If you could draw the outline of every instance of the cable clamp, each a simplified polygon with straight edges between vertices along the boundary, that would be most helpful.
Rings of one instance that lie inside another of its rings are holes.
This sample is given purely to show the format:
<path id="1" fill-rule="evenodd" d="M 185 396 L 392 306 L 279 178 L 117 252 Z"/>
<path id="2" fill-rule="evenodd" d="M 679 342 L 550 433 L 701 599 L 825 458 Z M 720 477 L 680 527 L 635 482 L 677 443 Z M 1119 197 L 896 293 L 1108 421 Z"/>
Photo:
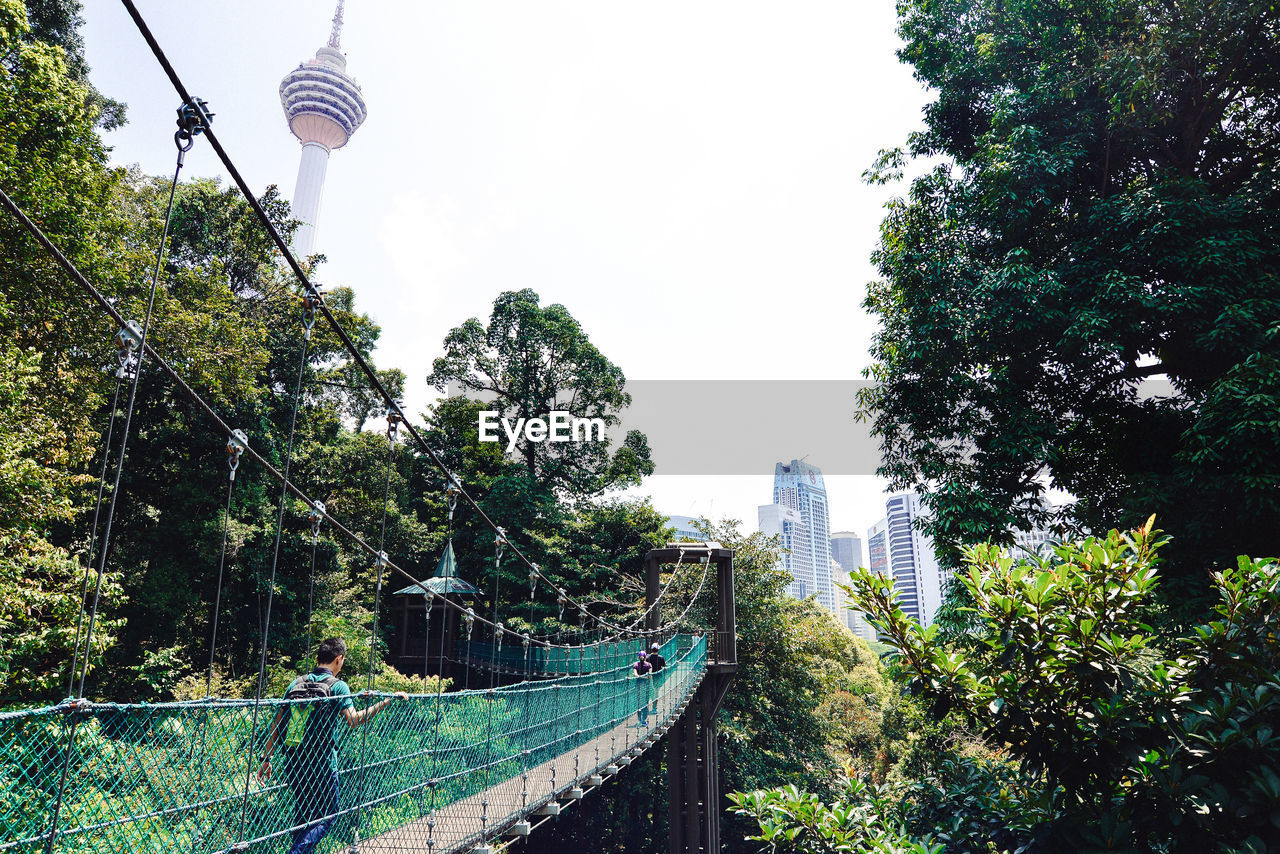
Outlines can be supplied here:
<path id="1" fill-rule="evenodd" d="M 116 333 L 116 342 L 122 353 L 131 354 L 142 346 L 142 330 L 136 321 L 130 320 Z"/>
<path id="2" fill-rule="evenodd" d="M 227 460 L 230 471 L 230 477 L 233 481 L 241 458 L 248 448 L 248 437 L 241 429 L 235 429 L 228 437 L 226 446 Z"/>
<path id="3" fill-rule="evenodd" d="M 384 551 L 379 551 L 376 558 L 376 567 L 381 568 L 385 568 L 389 562 L 388 554 Z"/>
<path id="4" fill-rule="evenodd" d="M 326 506 L 323 501 L 315 500 L 310 507 L 308 513 L 308 518 L 314 535 L 318 536 L 321 524 L 326 516 Z"/>
<path id="5" fill-rule="evenodd" d="M 209 128 L 215 114 L 208 110 L 208 103 L 203 99 L 194 96 L 191 100 L 177 109 L 177 123 L 178 129 L 175 133 L 174 139 L 180 153 L 184 154 L 191 149 L 194 143 L 194 137 L 199 135 Z"/>
<path id="6" fill-rule="evenodd" d="M 386 419 L 388 423 L 387 430 L 388 439 L 394 441 L 398 435 L 399 425 L 405 420 L 397 409 L 393 408 L 389 408 L 386 414 Z"/>
<path id="7" fill-rule="evenodd" d="M 308 334 L 309 334 L 315 323 L 316 317 L 316 312 L 324 303 L 323 292 L 313 287 L 303 296 L 304 303 L 303 310 L 303 324 Z"/>

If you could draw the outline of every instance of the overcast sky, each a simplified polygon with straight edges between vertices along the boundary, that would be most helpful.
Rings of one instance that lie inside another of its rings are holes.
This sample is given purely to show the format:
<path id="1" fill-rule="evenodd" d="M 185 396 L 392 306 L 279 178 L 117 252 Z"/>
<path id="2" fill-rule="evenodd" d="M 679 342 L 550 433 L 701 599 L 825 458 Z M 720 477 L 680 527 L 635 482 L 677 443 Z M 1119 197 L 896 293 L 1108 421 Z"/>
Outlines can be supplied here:
<path id="1" fill-rule="evenodd" d="M 342 45 L 369 106 L 368 121 L 330 161 L 315 247 L 330 258 L 318 279 L 355 288 L 358 305 L 383 327 L 377 362 L 407 371 L 409 404 L 419 410 L 436 396 L 423 381 L 447 331 L 472 315 L 485 318 L 498 292 L 526 287 L 568 307 L 598 347 L 632 379 L 858 379 L 876 322 L 861 309 L 884 201 L 902 188 L 868 188 L 859 178 L 880 148 L 901 144 L 919 126 L 927 94 L 897 59 L 893 1 L 569 3 L 549 0 L 350 0 Z M 326 42 L 334 4 L 328 0 L 223 0 L 214 4 L 136 0 L 190 90 L 210 102 L 219 137 L 255 190 L 275 183 L 291 197 L 300 155 L 277 100 L 279 79 Z M 172 170 L 175 95 L 118 1 L 85 0 L 87 52 L 96 86 L 128 104 L 128 126 L 109 135 L 115 161 L 160 174 Z M 771 470 L 751 476 L 652 477 L 642 489 L 666 513 L 738 517 L 754 530 L 757 505 L 771 501 Z M 874 477 L 828 476 L 833 529 L 864 530 L 883 514 L 882 484 Z M 222 174 L 209 146 L 198 144 L 188 160 L 187 177 Z M 785 461 L 808 453 L 778 434 L 773 456 Z M 724 401 L 724 419 L 750 418 L 750 401 Z"/>

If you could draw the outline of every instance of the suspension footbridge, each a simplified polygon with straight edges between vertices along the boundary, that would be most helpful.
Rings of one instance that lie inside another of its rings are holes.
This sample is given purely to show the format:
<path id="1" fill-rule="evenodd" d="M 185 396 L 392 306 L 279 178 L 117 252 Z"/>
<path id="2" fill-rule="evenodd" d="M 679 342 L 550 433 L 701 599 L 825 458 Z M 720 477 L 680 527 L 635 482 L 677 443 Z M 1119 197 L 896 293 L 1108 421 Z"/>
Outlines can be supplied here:
<path id="1" fill-rule="evenodd" d="M 719 851 L 720 799 L 715 719 L 737 666 L 732 552 L 715 543 L 680 543 L 649 551 L 644 563 L 645 604 L 630 623 L 592 611 L 527 556 L 447 468 L 327 305 L 214 134 L 209 106 L 188 92 L 132 0 L 121 0 L 180 97 L 177 163 L 141 322 L 130 319 L 80 271 L 2 187 L 0 204 L 117 329 L 119 363 L 104 454 L 66 700 L 53 706 L 0 711 L 0 854 L 74 854 L 283 852 L 310 828 L 325 827 L 317 852 L 486 852 L 518 841 L 579 802 L 659 743 L 666 749 L 671 854 Z M 86 696 L 86 679 L 119 500 L 139 382 L 145 370 L 155 369 L 225 437 L 229 473 L 226 517 L 209 646 L 211 685 L 227 554 L 225 528 L 241 462 L 279 490 L 254 697 L 162 703 L 94 702 Z M 208 141 L 297 281 L 303 306 L 292 419 L 280 463 L 274 466 L 152 345 L 149 335 L 183 157 L 199 137 Z M 291 477 L 295 431 L 313 328 L 323 322 L 387 408 L 387 485 L 396 442 L 403 436 L 446 477 L 450 532 L 455 506 L 465 505 L 493 534 L 495 575 L 504 558 L 527 570 L 531 597 L 539 585 L 579 619 L 579 643 L 529 635 L 503 625 L 496 588 L 489 616 L 477 614 L 449 584 L 438 591 L 395 562 L 386 548 L 387 497 L 376 544 L 361 537 Z M 369 648 L 375 644 L 384 577 L 400 576 L 425 596 L 426 638 L 434 611 L 442 614 L 440 663 L 489 674 L 489 687 L 424 693 L 398 699 L 374 692 L 374 660 L 370 658 L 367 690 L 356 696 L 285 701 L 266 691 L 276 575 L 285 520 L 303 507 L 316 538 L 324 525 L 367 557 L 376 571 Z M 276 736 L 299 708 L 340 719 L 348 702 L 355 712 L 322 749 L 278 748 Z M 680 615 L 663 623 L 661 606 L 681 567 L 702 575 Z M 657 642 L 668 665 L 656 675 L 637 675 L 632 657 Z M 715 622 L 695 631 L 686 617 L 710 582 Z M 115 454 L 114 485 L 107 491 L 108 458 Z M 662 566 L 677 568 L 662 587 Z M 277 769 L 264 774 L 264 761 L 275 759 Z M 124 410 L 116 432 L 117 401 Z"/>
<path id="2" fill-rule="evenodd" d="M 363 852 L 478 851 L 531 834 L 533 826 L 570 808 L 663 739 L 688 713 L 708 673 L 707 638 L 680 634 L 662 645 L 670 664 L 658 677 L 640 681 L 625 667 L 479 690 L 417 695 L 391 705 L 364 729 L 339 728 L 337 776 L 344 796 L 334 811 L 306 818 L 334 822 L 322 850 L 356 849 Z M 261 748 L 283 700 L 264 701 L 254 723 L 254 700 L 207 700 L 187 703 L 123 704 L 76 702 L 0 715 L 0 767 L 6 779 L 0 787 L 0 851 L 27 854 L 52 851 L 85 854 L 150 851 L 194 852 L 283 851 L 303 824 L 295 823 L 296 805 L 282 774 L 261 780 L 256 773 Z M 69 779 L 58 805 L 58 784 L 64 769 Z M 636 718 L 646 708 L 647 727 Z"/>

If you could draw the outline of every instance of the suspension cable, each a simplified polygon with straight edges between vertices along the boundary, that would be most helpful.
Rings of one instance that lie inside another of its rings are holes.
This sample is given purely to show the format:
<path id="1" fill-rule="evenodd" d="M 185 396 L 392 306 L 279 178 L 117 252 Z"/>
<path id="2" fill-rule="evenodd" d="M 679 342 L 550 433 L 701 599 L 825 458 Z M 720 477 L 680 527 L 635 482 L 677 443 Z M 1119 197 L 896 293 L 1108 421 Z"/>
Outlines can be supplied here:
<path id="1" fill-rule="evenodd" d="M 237 430 L 227 442 L 227 461 L 229 469 L 229 476 L 219 564 L 213 613 L 209 654 L 209 662 L 206 679 L 206 697 L 211 696 L 211 692 L 220 616 L 220 608 L 229 537 L 229 527 L 232 499 L 236 475 L 241 457 L 248 446 L 247 436 L 241 431 Z"/>
<path id="2" fill-rule="evenodd" d="M 322 300 L 318 310 L 370 383 L 370 387 L 380 395 L 387 406 L 403 419 L 407 432 L 438 468 L 449 477 L 453 478 L 441 457 L 407 418 L 401 406 L 389 392 L 366 357 L 362 354 L 349 334 Z M 211 129 L 206 129 L 209 143 L 263 226 L 307 294 L 319 293 L 224 148 Z M 176 91 L 186 100 L 190 100 L 187 89 L 132 0 L 122 0 L 123 5 Z M 461 496 L 496 536 L 502 530 L 466 490 L 459 487 Z M 517 560 L 550 584 L 555 584 L 531 560 L 512 544 L 512 552 Z M 590 615 L 591 619 L 609 630 L 620 631 L 621 627 L 595 615 Z M 654 630 L 637 630 L 632 633 L 644 636 L 655 634 Z M 571 604 L 578 605 L 577 600 L 565 594 Z"/>
<path id="3" fill-rule="evenodd" d="M 312 534 L 312 544 L 310 564 L 306 634 L 306 642 L 303 652 L 304 660 L 310 653 L 313 636 L 312 631 L 312 624 L 314 616 L 314 597 L 317 553 L 318 543 L 321 527 L 325 514 L 325 506 L 323 502 L 317 501 L 309 508 L 308 517 Z"/>
<path id="4" fill-rule="evenodd" d="M 76 699 L 83 702 L 85 685 L 92 653 L 92 639 L 100 602 L 102 583 L 109 551 L 111 531 L 123 473 L 137 392 L 143 372 L 148 338 L 160 272 L 163 267 L 177 185 L 186 154 L 194 145 L 194 137 L 207 129 L 212 118 L 203 101 L 187 98 L 178 111 L 178 130 L 173 136 L 178 152 L 166 208 L 163 230 L 156 252 L 156 263 L 150 283 L 146 311 L 141 329 L 121 319 L 121 335 L 136 336 L 137 360 L 130 383 L 130 390 L 122 429 L 121 444 L 105 521 L 90 613 L 85 635 L 85 651 Z M 46 847 L 47 854 L 52 854 L 57 835 L 57 827 L 68 778 L 75 735 L 80 719 L 77 714 L 68 730 L 66 751 Z"/>
<path id="5" fill-rule="evenodd" d="M 107 299 L 53 243 L 7 193 L 0 189 L 0 206 L 9 211 L 28 231 L 72 280 L 82 287 L 100 309 L 122 327 L 127 323 L 112 301 Z M 203 412 L 224 436 L 232 436 L 235 431 L 212 407 L 148 342 L 140 346 L 157 368 L 169 378 L 181 393 Z M 244 452 L 269 475 L 282 483 L 284 489 L 310 506 L 319 504 L 251 446 Z M 376 556 L 379 551 L 360 536 L 326 512 L 324 516 L 335 530 L 369 555 Z M 478 620 L 484 625 L 496 628 L 495 624 L 446 596 L 441 596 L 426 588 L 432 600 L 440 598 L 445 606 L 460 614 L 467 614 L 472 622 Z M 456 477 L 444 469 L 455 494 L 452 501 L 464 496 L 482 518 L 488 519 L 461 487 Z M 413 584 L 421 586 L 421 581 L 390 560 L 386 566 Z M 532 564 L 516 549 L 512 551 L 540 578 L 552 583 L 536 564 Z M 610 622 L 592 616 L 594 622 L 602 628 L 618 629 Z M 540 647 L 549 648 L 559 646 L 536 637 L 533 642 Z M 412 424 L 404 422 L 412 436 L 415 432 Z M 505 633 L 519 636 L 513 629 L 504 628 Z M 671 626 L 667 626 L 657 631 L 664 631 Z M 613 633 L 609 639 L 619 636 Z"/>
<path id="6" fill-rule="evenodd" d="M 289 493 L 289 475 L 298 413 L 302 395 L 302 386 L 310 348 L 312 330 L 315 321 L 314 302 L 311 294 L 304 297 L 302 345 L 294 397 L 291 410 L 291 419 L 283 462 L 283 484 L 278 505 L 276 531 L 269 577 L 265 618 L 263 625 L 260 658 L 254 704 L 251 719 L 249 748 L 246 752 L 246 772 L 244 794 L 242 802 L 239 837 L 243 839 L 247 818 L 248 798 L 255 754 L 252 742 L 256 728 L 265 683 L 271 620 L 278 564 L 283 532 L 283 519 Z"/>
<path id="7" fill-rule="evenodd" d="M 124 335 L 122 330 L 117 336 L 119 365 L 114 373 L 115 379 L 108 426 L 103 445 L 103 456 L 96 497 L 80 597 L 72 661 L 69 676 L 67 698 L 73 697 L 76 673 L 79 663 L 81 633 L 86 610 L 89 578 L 93 574 L 94 554 L 105 485 L 106 472 L 111 453 L 113 433 L 118 411 L 119 396 L 124 381 L 132 373 L 134 337 Z M 86 650 L 87 657 L 91 651 Z"/>
<path id="8" fill-rule="evenodd" d="M 174 173 L 169 192 L 163 229 L 156 253 L 156 261 L 151 278 L 144 317 L 137 344 L 138 354 L 125 411 L 119 457 L 105 520 L 91 609 L 86 630 L 86 651 L 91 650 L 92 638 L 95 627 L 106 563 L 109 555 L 111 534 L 126 458 L 137 394 L 145 366 L 145 356 L 160 273 L 162 269 L 171 225 L 176 189 L 186 154 L 194 145 L 194 137 L 207 129 L 213 115 L 207 112 L 202 101 L 186 99 L 178 112 L 178 129 L 174 137 L 178 152 Z M 90 655 L 86 654 L 79 682 L 78 697 L 83 699 Z"/>
<path id="9" fill-rule="evenodd" d="M 390 488 L 394 459 L 395 442 L 398 432 L 399 417 L 393 411 L 388 411 L 386 433 L 388 441 L 388 451 L 385 467 L 386 471 L 380 530 L 379 553 L 376 564 L 377 571 L 374 605 L 370 620 L 370 655 L 367 690 L 371 692 L 375 684 L 376 636 L 384 567 L 387 561 L 385 549 L 388 512 L 390 497 Z M 369 726 L 361 727 L 360 747 L 362 768 L 360 786 L 361 791 L 360 802 L 364 801 L 367 788 L 367 751 Z M 354 837 L 358 849 L 362 812 L 358 805 L 354 817 Z"/>

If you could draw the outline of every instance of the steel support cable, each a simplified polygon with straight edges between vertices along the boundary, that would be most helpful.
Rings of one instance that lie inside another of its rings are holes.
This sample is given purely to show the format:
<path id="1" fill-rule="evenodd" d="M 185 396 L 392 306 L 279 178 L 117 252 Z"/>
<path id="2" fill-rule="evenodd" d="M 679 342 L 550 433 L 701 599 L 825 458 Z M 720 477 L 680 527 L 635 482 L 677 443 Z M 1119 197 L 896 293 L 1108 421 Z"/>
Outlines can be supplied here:
<path id="1" fill-rule="evenodd" d="M 703 574 L 697 591 L 692 598 L 690 602 L 676 619 L 647 632 L 648 635 L 661 635 L 676 627 L 679 622 L 688 612 L 693 602 L 700 596 L 709 572 L 710 560 L 709 556 L 703 560 Z M 664 586 L 655 600 L 636 621 L 643 619 L 647 616 L 650 610 L 659 603 L 676 580 L 675 572 Z M 620 639 L 631 632 L 618 632 L 603 639 L 602 643 L 608 643 Z M 680 550 L 679 560 L 683 561 L 684 549 Z"/>
<path id="2" fill-rule="evenodd" d="M 367 692 L 373 692 L 375 681 L 377 620 L 379 611 L 382 586 L 383 570 L 386 559 L 385 545 L 391 481 L 394 459 L 395 440 L 398 433 L 398 416 L 389 411 L 387 415 L 387 427 L 388 451 L 385 467 L 384 497 L 381 518 L 374 605 L 370 621 L 370 657 L 367 686 Z M 367 754 L 369 726 L 362 726 L 361 731 L 361 766 L 360 801 L 364 801 L 367 790 Z M 354 818 L 354 838 L 357 851 L 360 838 L 361 810 L 357 807 Z"/>
<path id="3" fill-rule="evenodd" d="M 321 527 L 324 517 L 324 504 L 317 501 L 311 508 L 308 515 L 312 533 L 312 546 L 310 560 L 306 638 L 306 642 L 303 652 L 304 661 L 309 655 L 313 638 L 312 631 L 312 626 L 314 615 L 314 596 L 318 543 Z"/>
<path id="4" fill-rule="evenodd" d="M 703 559 L 703 573 L 698 588 L 690 598 L 689 602 L 677 617 L 657 629 L 653 630 L 652 634 L 659 634 L 675 627 L 682 621 L 702 594 L 706 581 L 709 576 L 710 560 L 709 556 Z M 616 635 L 605 640 L 608 642 L 621 636 Z"/>
<path id="5" fill-rule="evenodd" d="M 92 284 L 8 195 L 0 188 L 0 205 L 12 214 L 63 269 L 74 282 L 81 286 L 106 314 L 122 327 L 128 322 L 110 301 Z M 144 349 L 152 361 L 197 408 L 207 416 L 224 436 L 230 437 L 236 432 L 188 382 L 148 343 Z M 250 446 L 245 451 L 246 455 L 265 470 L 267 474 L 283 484 L 290 494 L 310 506 L 323 508 L 323 503 L 313 500 L 291 480 L 286 480 L 282 472 Z M 376 557 L 379 551 L 327 512 L 322 511 L 324 517 L 334 529 L 367 554 Z M 421 581 L 393 562 L 388 562 L 387 567 L 412 583 L 421 585 Z M 440 597 L 447 606 L 462 614 L 469 610 L 445 597 Z M 486 618 L 475 615 L 475 619 L 488 626 L 493 626 Z M 549 647 L 544 641 L 534 641 L 540 646 Z M 428 589 L 429 594 L 433 599 L 438 595 Z M 510 634 L 518 634 L 510 629 L 505 629 Z"/>
<path id="6" fill-rule="evenodd" d="M 491 662 L 491 688 L 496 687 L 497 675 L 501 650 L 502 624 L 499 614 L 500 604 L 500 584 L 501 564 L 506 542 L 505 530 L 500 529 L 494 540 L 495 548 L 494 591 L 493 604 L 493 616 L 495 628 Z"/>
<path id="7" fill-rule="evenodd" d="M 74 282 L 80 285 L 99 307 L 121 327 L 125 327 L 128 322 L 115 306 L 92 284 L 8 195 L 0 188 L 0 205 L 10 212 L 34 237 Z M 323 504 L 311 498 L 252 447 L 246 447 L 245 454 L 283 485 L 293 495 L 309 506 L 319 508 L 333 528 L 370 556 L 377 556 L 379 551 L 354 532 L 323 510 Z M 229 439 L 237 433 L 211 406 L 148 342 L 139 348 L 150 357 L 154 365 L 171 380 L 181 393 L 209 418 L 220 432 Z M 410 582 L 421 586 L 421 581 L 389 560 L 386 566 Z M 440 596 L 444 605 L 461 614 L 467 614 L 470 610 L 444 596 Z M 565 648 L 531 636 L 532 643 L 543 648 Z M 470 617 L 496 630 L 497 625 L 471 611 Z M 454 477 L 450 476 L 456 494 L 467 497 Z M 425 587 L 432 601 L 439 595 Z M 503 629 L 509 635 L 520 637 L 513 629 Z M 596 620 L 601 626 L 610 625 L 606 621 Z M 405 423 L 412 434 L 412 425 Z M 539 577 L 546 579 L 539 571 Z M 621 635 L 613 634 L 611 639 Z"/>
<path id="8" fill-rule="evenodd" d="M 487 526 L 497 535 L 501 535 L 501 529 L 470 494 L 461 488 L 438 454 L 408 419 L 403 410 L 386 388 L 367 359 L 362 355 L 350 336 L 322 300 L 318 309 L 370 383 L 370 389 L 378 392 L 388 407 L 401 417 L 409 434 L 435 464 L 458 488 L 462 496 Z M 266 230 L 299 282 L 308 293 L 319 297 L 319 293 L 241 174 L 211 129 L 206 129 L 209 143 Z M 177 92 L 186 103 L 192 101 L 188 91 L 132 0 L 120 0 Z M 511 543 L 512 552 L 520 562 L 558 590 L 558 586 L 516 547 Z M 620 627 L 594 615 L 590 615 L 597 623 L 616 631 Z M 569 601 L 577 607 L 578 601 L 568 596 Z M 635 634 L 648 635 L 654 632 L 640 631 Z"/>
<path id="9" fill-rule="evenodd" d="M 131 350 L 121 348 L 121 366 L 117 369 L 111 405 L 111 412 L 103 446 L 103 458 L 99 478 L 94 512 L 90 530 L 91 531 L 81 592 L 79 600 L 80 606 L 77 620 L 73 656 L 69 676 L 67 695 L 69 699 L 74 696 L 75 676 L 79 663 L 80 641 L 87 601 L 89 577 L 93 574 L 93 555 L 96 550 L 97 534 L 105 485 L 106 473 L 110 457 L 114 428 L 118 410 L 119 397 L 127 366 L 132 360 Z"/>
<path id="10" fill-rule="evenodd" d="M 667 583 L 663 586 L 654 600 L 636 619 L 626 626 L 628 630 L 633 628 L 648 617 L 648 616 L 660 603 L 675 582 L 684 558 L 685 551 L 682 547 L 679 551 L 677 562 Z"/>
<path id="11" fill-rule="evenodd" d="M 303 380 L 310 350 L 311 332 L 315 320 L 312 301 L 308 299 L 304 307 L 303 320 L 304 330 L 298 371 L 291 411 L 291 419 L 283 461 L 282 486 L 278 507 L 276 529 L 268 585 L 266 610 L 262 633 L 260 660 L 255 697 L 249 731 L 249 748 L 246 752 L 246 768 L 244 792 L 241 808 L 239 839 L 243 839 L 247 820 L 248 800 L 255 756 L 253 744 L 265 682 L 272 611 L 280 550 L 282 541 L 284 515 L 289 494 L 289 476 L 298 412 L 301 401 Z"/>
<path id="12" fill-rule="evenodd" d="M 227 444 L 229 475 L 223 529 L 214 607 L 211 622 L 211 636 L 209 654 L 209 661 L 206 679 L 206 697 L 211 696 L 212 680 L 215 660 L 220 613 L 220 609 L 229 537 L 229 525 L 236 472 L 238 468 L 240 458 L 247 444 L 231 439 Z"/>
<path id="13" fill-rule="evenodd" d="M 167 202 L 163 230 L 156 252 L 156 262 L 150 282 L 145 313 L 137 344 L 138 354 L 132 377 L 121 433 L 121 444 L 105 521 L 89 618 L 85 631 L 85 653 L 75 699 L 83 701 L 85 684 L 92 654 L 92 639 L 97 617 L 106 562 L 109 555 L 111 533 L 126 457 L 138 389 L 143 372 L 148 338 L 160 273 L 162 269 L 171 223 L 176 189 L 186 152 L 194 145 L 194 136 L 208 123 L 204 116 L 189 115 L 179 109 L 179 130 L 174 137 L 178 152 L 174 173 Z M 46 851 L 51 853 L 57 836 L 57 826 L 68 776 L 75 735 L 80 718 L 75 716 L 69 728 L 64 763 L 48 837 Z M 184 118 L 194 118 L 194 126 L 183 124 Z M 120 329 L 137 329 L 123 322 Z"/>
<path id="14" fill-rule="evenodd" d="M 167 202 L 164 224 L 156 255 L 156 263 L 152 274 L 139 344 L 139 353 L 131 382 L 121 433 L 121 446 L 105 521 L 92 606 L 86 631 L 86 651 L 90 650 L 100 600 L 101 586 L 109 551 L 111 534 L 123 471 L 125 464 L 137 394 L 145 364 L 145 356 L 160 272 L 162 268 L 170 229 L 177 184 L 187 151 L 192 147 L 193 139 L 188 135 L 185 145 L 178 141 L 179 152 Z M 78 690 L 79 697 L 83 697 L 89 657 L 87 653 L 83 664 Z"/>

